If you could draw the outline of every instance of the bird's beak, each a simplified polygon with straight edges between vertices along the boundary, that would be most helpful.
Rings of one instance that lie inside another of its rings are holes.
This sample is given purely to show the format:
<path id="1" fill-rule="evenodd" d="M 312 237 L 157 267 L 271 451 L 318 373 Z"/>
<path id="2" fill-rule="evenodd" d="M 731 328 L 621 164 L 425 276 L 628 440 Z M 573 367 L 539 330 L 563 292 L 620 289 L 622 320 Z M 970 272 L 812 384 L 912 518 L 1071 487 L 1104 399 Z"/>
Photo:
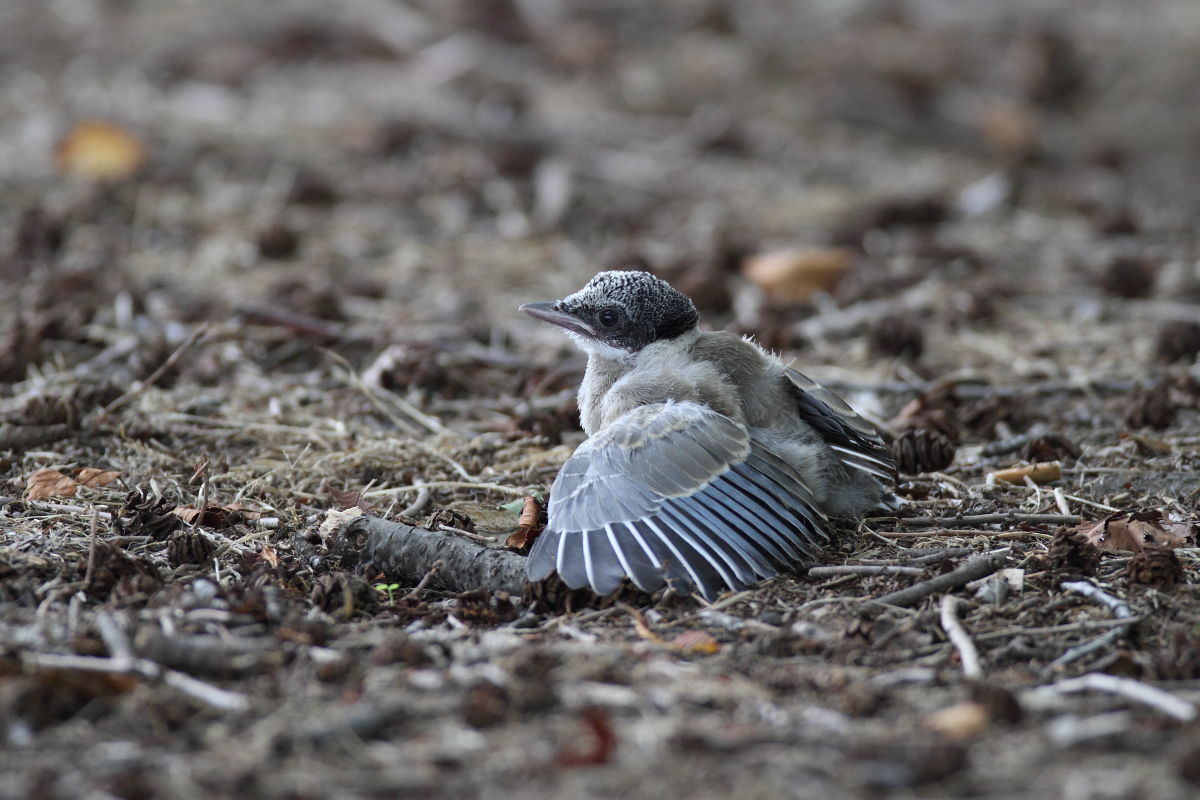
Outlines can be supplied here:
<path id="1" fill-rule="evenodd" d="M 596 331 L 577 317 L 573 315 L 559 310 L 554 302 L 537 302 L 520 305 L 519 310 L 539 320 L 554 324 L 576 333 L 592 338 L 598 337 Z"/>

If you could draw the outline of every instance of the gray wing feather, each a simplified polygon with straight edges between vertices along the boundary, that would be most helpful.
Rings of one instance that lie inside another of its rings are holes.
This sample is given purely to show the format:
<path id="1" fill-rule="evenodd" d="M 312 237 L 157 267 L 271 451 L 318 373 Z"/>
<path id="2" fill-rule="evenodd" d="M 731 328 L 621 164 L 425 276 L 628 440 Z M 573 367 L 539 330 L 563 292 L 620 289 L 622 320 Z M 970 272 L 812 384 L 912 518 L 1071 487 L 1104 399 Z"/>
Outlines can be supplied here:
<path id="1" fill-rule="evenodd" d="M 824 539 L 820 516 L 804 481 L 741 424 L 699 404 L 669 402 L 634 408 L 579 447 L 560 472 L 550 493 L 549 524 L 531 550 L 528 569 L 530 580 L 541 580 L 556 570 L 566 585 L 607 594 L 626 576 L 644 591 L 655 591 L 671 580 L 712 600 L 725 588 L 740 589 L 791 566 Z"/>
<path id="2" fill-rule="evenodd" d="M 788 368 L 786 374 L 791 383 L 798 412 L 801 418 L 819 432 L 845 465 L 890 482 L 894 481 L 897 475 L 893 459 L 874 426 L 866 421 L 837 395 L 796 370 Z"/>

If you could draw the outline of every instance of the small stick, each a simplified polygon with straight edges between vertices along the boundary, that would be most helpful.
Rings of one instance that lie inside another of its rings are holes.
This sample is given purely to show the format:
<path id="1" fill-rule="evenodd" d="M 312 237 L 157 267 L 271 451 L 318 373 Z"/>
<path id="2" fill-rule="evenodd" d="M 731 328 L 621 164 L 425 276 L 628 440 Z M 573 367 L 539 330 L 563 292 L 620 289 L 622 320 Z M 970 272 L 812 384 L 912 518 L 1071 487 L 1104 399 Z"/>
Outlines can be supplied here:
<path id="1" fill-rule="evenodd" d="M 444 565 L 444 561 L 440 559 L 433 562 L 426 573 L 412 590 L 404 596 L 403 600 L 417 600 L 421 592 L 425 590 L 433 579 Z"/>
<path id="2" fill-rule="evenodd" d="M 1035 531 L 994 531 L 975 529 L 942 529 L 935 530 L 912 532 L 878 532 L 878 536 L 889 539 L 911 539 L 949 537 L 985 537 L 995 540 L 1023 539 L 1032 536 L 1044 536 L 1048 538 L 1050 535 Z"/>
<path id="3" fill-rule="evenodd" d="M 914 576 L 924 574 L 924 568 L 894 565 L 831 565 L 829 566 L 816 566 L 808 569 L 806 574 L 812 577 L 822 577 L 838 575 L 907 575 Z"/>
<path id="4" fill-rule="evenodd" d="M 91 587 L 95 569 L 97 544 L 98 524 L 98 515 L 97 510 L 93 509 L 90 526 L 89 553 L 83 581 L 84 588 Z"/>
<path id="5" fill-rule="evenodd" d="M 196 328 L 182 344 L 168 356 L 166 360 L 145 379 L 137 382 L 127 391 L 113 400 L 102 409 L 102 414 L 110 414 L 142 393 L 156 382 L 181 359 L 183 355 L 195 345 L 209 331 L 209 324 L 205 322 Z"/>
<path id="6" fill-rule="evenodd" d="M 1148 706 L 1182 722 L 1191 722 L 1196 716 L 1197 710 L 1195 705 L 1161 690 L 1130 678 L 1120 677 L 1103 673 L 1090 673 L 1030 690 L 1022 698 L 1024 702 L 1042 702 L 1061 695 L 1090 690 L 1113 693 Z"/>
<path id="7" fill-rule="evenodd" d="M 972 680 L 981 678 L 983 673 L 980 664 L 977 650 L 969 634 L 956 615 L 961 601 L 950 593 L 942 596 L 940 612 L 940 619 L 941 625 L 947 636 L 959 654 L 963 669 L 964 677 Z"/>
<path id="8" fill-rule="evenodd" d="M 1078 660 L 1104 648 L 1124 635 L 1137 619 L 1136 615 L 1126 602 L 1085 581 L 1062 582 L 1062 588 L 1077 593 L 1101 603 L 1112 609 L 1117 627 L 1089 641 L 1071 648 L 1043 668 L 1042 675 L 1048 676 L 1064 665 Z"/>
<path id="9" fill-rule="evenodd" d="M 516 488 L 499 484 L 462 481 L 428 481 L 421 485 L 413 485 L 374 490 L 362 493 L 364 498 L 388 496 L 412 492 L 419 492 L 425 489 L 456 488 L 492 491 L 522 497 L 530 493 L 529 487 L 521 488 Z"/>
<path id="10" fill-rule="evenodd" d="M 993 574 L 1005 564 L 1010 548 L 1005 548 L 975 557 L 952 571 L 921 582 L 905 589 L 890 593 L 869 602 L 904 607 L 912 605 L 924 598 L 936 593 L 956 589 L 972 581 Z"/>

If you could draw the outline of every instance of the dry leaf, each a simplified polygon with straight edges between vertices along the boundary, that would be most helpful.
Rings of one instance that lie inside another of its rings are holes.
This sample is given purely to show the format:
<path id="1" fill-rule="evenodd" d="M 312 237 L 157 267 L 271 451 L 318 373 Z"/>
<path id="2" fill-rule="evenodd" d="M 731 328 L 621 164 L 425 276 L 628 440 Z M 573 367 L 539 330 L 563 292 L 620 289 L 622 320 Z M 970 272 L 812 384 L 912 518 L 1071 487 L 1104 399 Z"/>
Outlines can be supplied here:
<path id="1" fill-rule="evenodd" d="M 1083 531 L 1088 541 L 1100 550 L 1112 552 L 1118 551 L 1141 552 L 1147 543 L 1172 548 L 1186 544 L 1193 536 L 1194 532 L 1191 524 L 1172 522 L 1164 519 L 1160 511 L 1152 510 L 1126 514 L 1112 515 L 1095 524 L 1077 526 L 1076 530 Z"/>
<path id="2" fill-rule="evenodd" d="M 361 492 L 350 490 L 344 490 L 328 485 L 323 489 L 328 492 L 334 501 L 338 506 L 338 511 L 344 511 L 351 508 L 358 508 L 363 511 L 370 510 L 370 503 L 363 499 Z"/>
<path id="3" fill-rule="evenodd" d="M 591 737 L 571 737 L 572 746 L 566 747 L 560 752 L 557 760 L 560 765 L 571 767 L 600 765 L 610 761 L 617 742 L 616 736 L 606 711 L 602 708 L 591 707 L 581 710 L 582 721 Z"/>
<path id="4" fill-rule="evenodd" d="M 541 510 L 539 504 L 535 498 L 527 495 L 524 499 L 524 503 L 518 521 L 519 525 L 517 530 L 508 536 L 505 542 L 505 547 L 510 550 L 523 551 L 530 545 L 540 531 L 539 519 Z"/>
<path id="5" fill-rule="evenodd" d="M 265 545 L 258 554 L 261 559 L 269 564 L 273 568 L 278 568 L 280 564 L 280 560 L 276 550 L 272 547 L 268 545 Z"/>
<path id="6" fill-rule="evenodd" d="M 821 291 L 830 291 L 853 262 L 853 253 L 846 248 L 813 247 L 809 248 L 795 248 L 766 252 L 748 257 L 742 264 L 742 271 L 746 278 L 763 290 L 771 302 L 778 304 L 784 304 L 800 302 Z"/>
<path id="7" fill-rule="evenodd" d="M 172 512 L 187 524 L 217 529 L 227 528 L 248 518 L 248 512 L 235 506 L 209 505 L 202 510 L 190 506 L 186 507 L 177 507 Z"/>
<path id="8" fill-rule="evenodd" d="M 137 138 L 122 128 L 107 122 L 86 119 L 76 124 L 71 130 L 56 146 L 55 156 L 60 171 L 96 180 L 118 180 L 130 177 L 145 161 L 145 150 Z"/>
<path id="9" fill-rule="evenodd" d="M 972 701 L 964 701 L 929 714 L 923 719 L 923 726 L 956 741 L 966 741 L 977 737 L 986 731 L 991 721 L 991 714 L 983 704 Z"/>
<path id="10" fill-rule="evenodd" d="M 76 493 L 77 483 L 73 479 L 56 470 L 50 469 L 39 469 L 32 473 L 27 482 L 26 498 L 32 500 L 41 500 L 53 497 L 71 497 Z"/>
<path id="11" fill-rule="evenodd" d="M 1042 484 L 1060 479 L 1062 475 L 1062 470 L 1060 462 L 1054 461 L 1014 467 L 989 473 L 989 477 L 998 482 L 1021 485 L 1025 482 L 1027 476 L 1036 483 Z"/>
<path id="12" fill-rule="evenodd" d="M 96 468 L 86 467 L 78 470 L 75 479 L 78 484 L 89 488 L 93 488 L 106 486 L 110 484 L 120 477 L 120 472 L 111 470 L 101 470 Z"/>
<path id="13" fill-rule="evenodd" d="M 719 652 L 720 646 L 713 636 L 706 632 L 698 630 L 689 630 L 680 634 L 670 641 L 670 647 L 680 653 L 687 655 L 710 655 Z"/>

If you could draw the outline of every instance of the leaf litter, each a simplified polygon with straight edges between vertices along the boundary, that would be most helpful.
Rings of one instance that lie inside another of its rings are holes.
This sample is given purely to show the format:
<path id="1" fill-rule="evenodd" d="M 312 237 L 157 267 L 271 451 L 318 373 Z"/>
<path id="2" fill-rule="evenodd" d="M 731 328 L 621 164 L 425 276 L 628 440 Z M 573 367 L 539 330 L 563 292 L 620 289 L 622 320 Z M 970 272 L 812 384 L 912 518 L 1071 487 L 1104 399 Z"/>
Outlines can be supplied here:
<path id="1" fill-rule="evenodd" d="M 76 108 L 103 96 L 131 110 L 151 87 L 165 99 L 159 114 L 101 128 L 13 124 L 0 142 L 10 156 L 41 136 L 40 160 L 15 157 L 0 265 L 12 289 L 0 301 L 0 697 L 7 796 L 297 796 L 319 785 L 344 796 L 630 794 L 857 796 L 872 793 L 1056 795 L 1093 789 L 1174 799 L 1194 794 L 1196 739 L 1184 720 L 1197 696 L 1196 462 L 1200 455 L 1195 339 L 1194 233 L 1169 219 L 1195 197 L 1153 205 L 1153 168 L 1170 143 L 1126 133 L 1122 147 L 1056 150 L 1107 118 L 1092 54 L 1139 45 L 1060 8 L 1065 32 L 864 12 L 851 28 L 821 25 L 819 8 L 783 20 L 718 9 L 647 12 L 653 47 L 582 12 L 529 23 L 518 3 L 392 8 L 358 7 L 335 27 L 227 5 L 234 28 L 217 25 L 210 10 L 129 5 L 86 48 L 98 71 L 49 72 L 20 91 L 51 85 Z M 566 343 L 519 320 L 517 303 L 560 296 L 613 262 L 649 267 L 690 288 L 709 325 L 762 335 L 884 427 L 905 453 L 900 511 L 840 529 L 820 565 L 842 571 L 779 578 L 706 607 L 679 596 L 648 599 L 541 598 L 442 588 L 439 567 L 401 585 L 368 565 L 345 569 L 340 531 L 365 512 L 499 543 L 545 524 L 526 499 L 543 495 L 581 435 L 573 395 L 583 364 Z M 795 86 L 805 119 L 837 119 L 838 135 L 814 135 L 772 98 L 780 85 Z M 401 70 L 405 102 L 371 91 L 383 63 Z M 728 108 L 692 119 L 696 88 Z M 972 641 L 982 677 L 966 679 L 961 636 Z M 731 71 L 763 91 L 729 94 Z M 1005 548 L 1006 555 L 954 576 L 970 560 Z M 138 68 L 106 72 L 116 51 Z M 914 588 L 901 607 L 875 600 Z"/>

